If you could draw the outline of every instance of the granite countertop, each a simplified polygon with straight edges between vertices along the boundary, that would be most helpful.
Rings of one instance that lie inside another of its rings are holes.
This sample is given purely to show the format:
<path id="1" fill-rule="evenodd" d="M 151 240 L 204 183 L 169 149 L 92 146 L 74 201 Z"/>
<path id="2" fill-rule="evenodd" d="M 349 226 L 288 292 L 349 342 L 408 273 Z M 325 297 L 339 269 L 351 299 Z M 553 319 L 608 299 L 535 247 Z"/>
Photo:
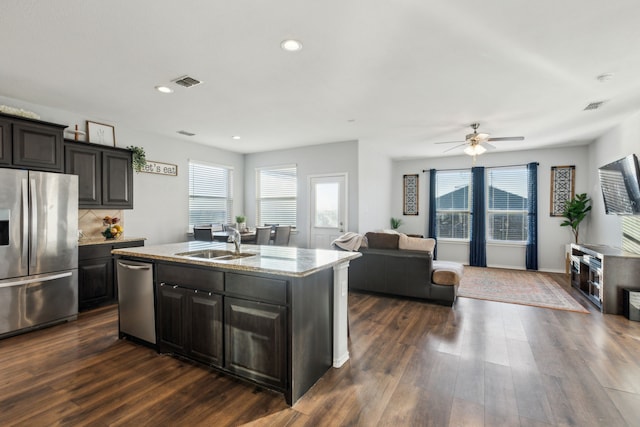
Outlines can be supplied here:
<path id="1" fill-rule="evenodd" d="M 338 265 L 361 256 L 360 252 L 351 252 L 335 250 L 315 249 L 308 249 L 278 246 L 264 246 L 244 244 L 240 247 L 242 253 L 252 253 L 256 255 L 230 260 L 223 260 L 207 259 L 176 255 L 178 253 L 210 249 L 234 251 L 234 245 L 221 242 L 188 241 L 188 242 L 141 247 L 115 249 L 111 253 L 115 255 L 135 257 L 152 260 L 159 260 L 242 271 L 259 272 L 297 277 L 305 277 L 318 271 Z"/>
<path id="2" fill-rule="evenodd" d="M 98 238 L 83 238 L 78 241 L 79 246 L 91 245 L 110 244 L 128 242 L 146 240 L 146 238 L 142 237 L 122 237 L 115 239 L 107 239 L 103 237 Z"/>

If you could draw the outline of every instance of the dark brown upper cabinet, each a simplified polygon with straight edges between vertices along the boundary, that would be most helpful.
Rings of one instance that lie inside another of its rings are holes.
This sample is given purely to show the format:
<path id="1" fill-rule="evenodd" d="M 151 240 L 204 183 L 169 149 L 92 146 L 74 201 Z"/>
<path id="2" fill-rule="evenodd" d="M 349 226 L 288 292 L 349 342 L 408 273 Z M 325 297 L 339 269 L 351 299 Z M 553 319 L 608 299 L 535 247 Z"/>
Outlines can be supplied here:
<path id="1" fill-rule="evenodd" d="M 65 157 L 65 173 L 79 175 L 79 208 L 83 209 L 104 208 L 133 209 L 133 184 L 132 151 L 125 149 L 67 140 L 64 145 Z"/>
<path id="2" fill-rule="evenodd" d="M 0 114 L 0 165 L 11 167 L 53 172 L 62 172 L 64 167 L 63 162 L 63 131 L 66 126 L 37 120 Z"/>

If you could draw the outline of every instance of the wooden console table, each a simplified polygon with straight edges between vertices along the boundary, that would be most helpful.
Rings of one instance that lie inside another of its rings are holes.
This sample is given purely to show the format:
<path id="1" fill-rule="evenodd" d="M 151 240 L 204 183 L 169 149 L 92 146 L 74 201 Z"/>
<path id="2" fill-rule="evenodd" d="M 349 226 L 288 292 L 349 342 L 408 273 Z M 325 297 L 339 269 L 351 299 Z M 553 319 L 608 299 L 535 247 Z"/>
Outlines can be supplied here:
<path id="1" fill-rule="evenodd" d="M 585 245 L 571 244 L 570 263 L 571 285 L 579 290 L 595 305 L 604 313 L 611 314 L 623 314 L 623 288 L 629 288 L 640 287 L 640 255 L 623 251 L 617 248 L 601 245 Z"/>

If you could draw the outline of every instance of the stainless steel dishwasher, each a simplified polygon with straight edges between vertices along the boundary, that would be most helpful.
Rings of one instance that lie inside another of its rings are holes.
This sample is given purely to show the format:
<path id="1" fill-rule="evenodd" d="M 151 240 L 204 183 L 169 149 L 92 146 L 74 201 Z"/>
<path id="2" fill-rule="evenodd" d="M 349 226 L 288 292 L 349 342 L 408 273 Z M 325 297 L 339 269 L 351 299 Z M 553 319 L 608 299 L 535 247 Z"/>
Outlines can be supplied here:
<path id="1" fill-rule="evenodd" d="M 126 335 L 154 344 L 156 343 L 154 298 L 153 281 L 153 264 L 121 259 L 117 261 L 118 296 L 119 306 L 119 322 L 120 336 Z"/>

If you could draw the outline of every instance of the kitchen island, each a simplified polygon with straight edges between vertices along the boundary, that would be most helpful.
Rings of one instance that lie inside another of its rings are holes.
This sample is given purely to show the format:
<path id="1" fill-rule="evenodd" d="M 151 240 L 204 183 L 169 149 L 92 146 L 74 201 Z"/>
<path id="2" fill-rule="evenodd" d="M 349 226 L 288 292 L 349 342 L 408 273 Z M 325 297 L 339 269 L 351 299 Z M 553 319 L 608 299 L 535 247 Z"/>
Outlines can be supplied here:
<path id="1" fill-rule="evenodd" d="M 112 253 L 124 262 L 140 262 L 153 264 L 156 343 L 152 343 L 160 352 L 175 354 L 284 393 L 287 403 L 294 404 L 331 366 L 340 367 L 348 360 L 347 325 L 348 266 L 350 260 L 361 256 L 358 252 L 306 249 L 288 247 L 243 245 L 239 254 L 231 243 L 192 241 L 181 243 L 142 247 L 116 249 Z"/>

